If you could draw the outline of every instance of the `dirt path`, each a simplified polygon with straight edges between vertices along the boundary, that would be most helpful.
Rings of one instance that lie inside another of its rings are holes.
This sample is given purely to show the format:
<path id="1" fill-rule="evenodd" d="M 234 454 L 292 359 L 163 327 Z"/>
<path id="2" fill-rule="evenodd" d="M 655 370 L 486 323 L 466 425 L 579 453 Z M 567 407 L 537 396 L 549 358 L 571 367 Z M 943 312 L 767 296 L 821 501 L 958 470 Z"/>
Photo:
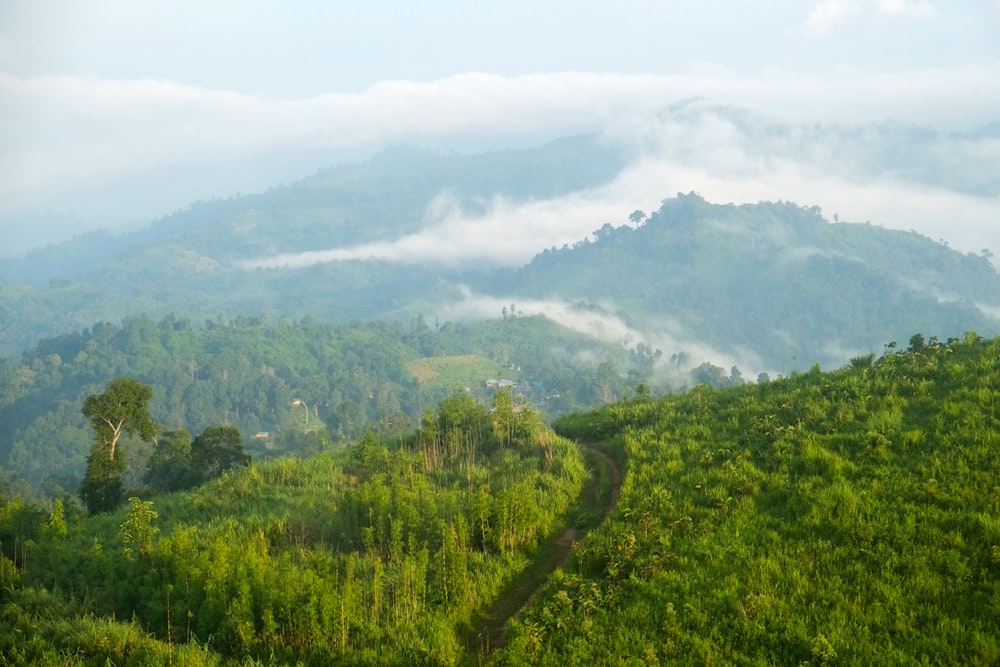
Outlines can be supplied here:
<path id="1" fill-rule="evenodd" d="M 491 608 L 479 614 L 466 640 L 467 651 L 474 664 L 479 664 L 492 652 L 505 645 L 508 621 L 533 602 L 547 583 L 548 577 L 556 568 L 564 566 L 574 542 L 586 532 L 570 525 L 556 537 L 540 547 L 535 559 L 511 584 Z M 588 447 L 584 450 L 610 475 L 610 488 L 605 498 L 598 497 L 599 472 L 584 489 L 582 496 L 583 511 L 598 512 L 603 507 L 602 521 L 608 518 L 616 505 L 620 492 L 622 477 L 617 464 L 603 452 L 593 447 Z"/>

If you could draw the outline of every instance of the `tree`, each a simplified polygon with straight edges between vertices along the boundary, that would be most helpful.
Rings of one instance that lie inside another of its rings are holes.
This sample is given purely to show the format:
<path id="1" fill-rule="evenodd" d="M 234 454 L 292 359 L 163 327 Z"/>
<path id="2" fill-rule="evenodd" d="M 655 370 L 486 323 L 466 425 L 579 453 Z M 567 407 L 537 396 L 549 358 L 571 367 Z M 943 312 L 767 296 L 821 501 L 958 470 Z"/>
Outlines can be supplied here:
<path id="1" fill-rule="evenodd" d="M 160 530 L 152 524 L 159 514 L 152 509 L 153 502 L 149 501 L 143 501 L 137 497 L 132 497 L 128 499 L 130 505 L 124 522 L 120 525 L 120 533 L 126 545 L 124 552 L 127 559 L 133 559 L 137 551 L 140 556 L 147 556 L 152 553 L 153 539 Z"/>
<path id="2" fill-rule="evenodd" d="M 100 445 L 110 461 L 115 459 L 116 447 L 122 436 L 126 434 L 132 435 L 138 433 L 143 440 L 151 440 L 159 430 L 159 426 L 148 413 L 148 403 L 152 396 L 152 388 L 133 379 L 125 378 L 118 378 L 110 381 L 103 393 L 89 396 L 85 401 L 82 411 L 89 421 L 95 432 L 96 444 Z"/>
<path id="3" fill-rule="evenodd" d="M 725 369 L 714 365 L 709 362 L 705 362 L 691 371 L 691 377 L 696 384 L 706 384 L 718 388 L 728 386 L 730 382 L 726 375 Z"/>
<path id="4" fill-rule="evenodd" d="M 122 436 L 137 434 L 144 440 L 152 440 L 160 426 L 150 417 L 147 405 L 152 396 L 152 389 L 136 380 L 127 378 L 118 378 L 110 381 L 102 393 L 89 396 L 85 401 L 82 411 L 95 431 L 95 440 L 87 460 L 87 470 L 80 489 L 80 496 L 91 513 L 110 511 L 119 505 L 122 499 L 123 491 L 121 476 L 125 468 L 125 458 L 116 450 Z"/>
<path id="5" fill-rule="evenodd" d="M 186 489 L 196 485 L 198 481 L 198 474 L 193 468 L 191 453 L 192 445 L 191 434 L 186 430 L 180 430 L 166 432 L 158 436 L 154 444 L 154 450 L 148 462 L 144 482 L 158 492 L 168 492 Z"/>
<path id="6" fill-rule="evenodd" d="M 123 487 L 121 476 L 125 469 L 125 461 L 123 455 L 112 460 L 107 457 L 99 443 L 94 443 L 87 459 L 87 469 L 80 488 L 79 494 L 87 509 L 92 514 L 111 511 L 119 505 L 123 497 Z"/>
<path id="7" fill-rule="evenodd" d="M 241 437 L 238 429 L 231 426 L 216 426 L 207 428 L 193 442 L 191 446 L 191 457 L 195 475 L 204 481 L 218 477 L 228 470 L 247 465 L 250 461 L 250 457 L 244 453 L 241 443 Z"/>

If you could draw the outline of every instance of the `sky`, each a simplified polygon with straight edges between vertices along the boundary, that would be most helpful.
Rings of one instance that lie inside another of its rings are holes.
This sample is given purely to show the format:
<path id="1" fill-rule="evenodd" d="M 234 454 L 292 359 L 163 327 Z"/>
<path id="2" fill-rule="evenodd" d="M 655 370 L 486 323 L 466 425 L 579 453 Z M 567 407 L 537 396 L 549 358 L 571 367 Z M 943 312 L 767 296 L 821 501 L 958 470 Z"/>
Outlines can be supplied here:
<path id="1" fill-rule="evenodd" d="M 501 201 L 485 218 L 471 219 L 452 207 L 433 208 L 425 235 L 409 241 L 430 246 L 443 231 L 466 230 L 452 238 L 490 238 L 491 233 L 509 240 L 503 258 L 518 262 L 539 239 L 545 245 L 600 227 L 600 217 L 645 208 L 678 191 L 697 190 L 714 202 L 791 199 L 854 219 L 917 230 L 973 252 L 988 247 L 1000 256 L 997 185 L 1000 180 L 1000 140 L 994 135 L 956 145 L 956 154 L 988 180 L 985 194 L 875 172 L 860 179 L 837 169 L 833 128 L 790 147 L 766 143 L 711 105 L 737 105 L 790 128 L 856 126 L 889 120 L 950 132 L 969 132 L 1000 120 L 1000 0 L 644 0 L 475 3 L 445 0 L 410 3 L 371 0 L 361 3 L 291 0 L 285 2 L 74 0 L 0 0 L 0 255 L 15 254 L 95 228 L 118 230 L 147 224 L 197 200 L 257 191 L 309 175 L 325 165 L 366 158 L 384 146 L 400 142 L 463 151 L 536 144 L 559 136 L 593 130 L 641 139 L 650 149 L 612 184 L 557 200 L 533 203 L 537 222 L 573 219 L 578 227 L 553 227 L 547 235 L 516 227 L 525 210 Z M 696 95 L 709 101 L 698 118 L 662 118 L 663 109 Z M 855 161 L 863 159 L 862 146 L 847 151 Z"/>

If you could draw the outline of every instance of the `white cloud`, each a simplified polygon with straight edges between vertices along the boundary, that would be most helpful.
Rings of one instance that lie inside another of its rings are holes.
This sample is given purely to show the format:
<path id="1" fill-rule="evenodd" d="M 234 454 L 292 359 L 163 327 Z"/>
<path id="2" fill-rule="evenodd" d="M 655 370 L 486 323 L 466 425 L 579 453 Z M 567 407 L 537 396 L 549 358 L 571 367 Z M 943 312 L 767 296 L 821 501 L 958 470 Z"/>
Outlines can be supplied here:
<path id="1" fill-rule="evenodd" d="M 858 5 L 848 0 L 823 0 L 812 8 L 800 28 L 803 32 L 813 34 L 824 34 L 831 31 L 836 25 L 842 23 L 852 16 L 858 13 Z"/>
<path id="2" fill-rule="evenodd" d="M 728 369 L 735 365 L 740 367 L 749 376 L 763 370 L 759 356 L 745 349 L 738 350 L 736 354 L 723 352 L 701 342 L 685 336 L 679 323 L 665 314 L 659 320 L 637 327 L 628 325 L 620 318 L 610 314 L 614 309 L 613 304 L 602 304 L 604 308 L 592 309 L 577 307 L 569 300 L 555 296 L 548 299 L 529 299 L 517 295 L 489 296 L 475 293 L 463 285 L 460 289 L 461 299 L 437 305 L 437 316 L 446 320 L 481 319 L 495 318 L 508 304 L 515 303 L 518 312 L 524 315 L 541 315 L 571 330 L 581 333 L 601 342 L 631 348 L 641 342 L 653 349 L 660 349 L 664 354 L 663 365 L 675 351 L 689 354 L 687 367 L 670 370 L 686 372 L 706 361 Z"/>
<path id="3" fill-rule="evenodd" d="M 824 35 L 856 19 L 868 19 L 877 16 L 893 18 L 927 18 L 935 15 L 936 11 L 931 3 L 926 0 L 868 0 L 865 4 L 852 0 L 822 0 L 813 6 L 804 20 L 798 27 L 799 32 L 808 35 Z"/>
<path id="4" fill-rule="evenodd" d="M 66 215 L 102 222 L 105 227 L 150 220 L 198 200 L 267 188 L 346 159 L 362 159 L 388 143 L 407 141 L 431 147 L 477 149 L 534 143 L 558 136 L 604 128 L 621 128 L 691 94 L 768 111 L 798 122 L 830 121 L 857 122 L 886 118 L 949 129 L 974 127 L 995 119 L 1000 103 L 1000 63 L 914 70 L 887 76 L 847 69 L 832 69 L 820 77 L 781 70 L 747 78 L 717 68 L 670 75 L 628 75 L 589 73 L 550 73 L 508 77 L 472 72 L 427 82 L 386 81 L 360 93 L 323 95 L 296 99 L 274 99 L 154 80 L 111 81 L 68 77 L 0 77 L 0 220 L 41 214 Z M 681 142 L 694 152 L 710 145 L 717 177 L 725 168 L 753 169 L 751 155 L 727 168 L 725 150 L 734 150 L 732 129 L 723 124 L 700 129 L 703 145 Z M 550 214 L 542 202 L 531 213 L 541 220 Z M 48 232 L 40 227 L 30 229 L 40 240 Z M 503 218 L 504 202 L 496 203 L 496 215 Z"/>
<path id="5" fill-rule="evenodd" d="M 980 312 L 987 316 L 1000 321 L 1000 305 L 993 305 L 982 303 L 976 303 L 976 306 Z"/>
<path id="6" fill-rule="evenodd" d="M 928 2 L 924 0 L 877 0 L 877 6 L 880 11 L 886 15 L 895 16 L 921 18 L 929 17 L 935 14 L 933 6 Z"/>
<path id="7" fill-rule="evenodd" d="M 395 240 L 361 245 L 260 258 L 243 263 L 246 268 L 298 267 L 339 260 L 358 259 L 375 259 L 411 263 L 437 262 L 453 265 L 516 265 L 525 263 L 545 248 L 578 242 L 609 221 L 617 226 L 625 222 L 628 213 L 640 207 L 656 208 L 665 193 L 654 193 L 642 183 L 637 183 L 631 170 L 604 187 L 553 199 L 524 202 L 515 202 L 503 197 L 494 197 L 484 215 L 469 215 L 444 192 L 427 207 L 424 220 L 426 227 L 420 232 Z"/>

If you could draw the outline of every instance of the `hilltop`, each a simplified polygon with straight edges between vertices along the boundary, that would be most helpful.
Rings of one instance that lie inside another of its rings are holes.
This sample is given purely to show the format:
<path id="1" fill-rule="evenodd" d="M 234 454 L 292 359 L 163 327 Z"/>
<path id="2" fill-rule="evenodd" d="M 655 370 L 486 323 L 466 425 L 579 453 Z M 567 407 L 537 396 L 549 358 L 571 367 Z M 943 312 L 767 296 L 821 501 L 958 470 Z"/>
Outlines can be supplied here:
<path id="1" fill-rule="evenodd" d="M 704 385 L 678 396 L 656 400 L 640 399 L 559 420 L 557 431 L 578 438 L 603 438 L 626 459 L 627 474 L 616 514 L 576 548 L 574 559 L 529 613 L 515 623 L 500 664 L 599 664 L 629 660 L 678 664 L 820 664 L 911 663 L 989 665 L 1000 659 L 1000 623 L 997 611 L 1000 540 L 1000 457 L 1000 340 L 985 341 L 973 334 L 945 342 L 913 335 L 907 349 L 858 358 L 841 370 L 824 373 L 817 368 L 779 381 L 718 391 Z"/>

